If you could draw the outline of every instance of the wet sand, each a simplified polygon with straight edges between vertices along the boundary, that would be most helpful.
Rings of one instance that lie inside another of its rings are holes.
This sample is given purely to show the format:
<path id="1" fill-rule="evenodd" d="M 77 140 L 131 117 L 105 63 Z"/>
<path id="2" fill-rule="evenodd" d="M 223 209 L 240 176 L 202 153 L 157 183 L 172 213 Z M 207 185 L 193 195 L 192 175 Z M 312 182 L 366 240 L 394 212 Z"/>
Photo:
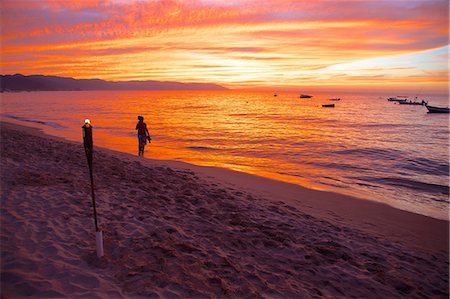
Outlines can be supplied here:
<path id="1" fill-rule="evenodd" d="M 48 136 L 35 129 L 1 122 L 1 297 L 100 297 L 104 298 L 169 297 L 285 297 L 304 298 L 321 297 L 362 298 L 448 298 L 448 222 L 395 209 L 386 205 L 328 192 L 315 191 L 298 186 L 219 168 L 196 166 L 180 162 L 151 160 L 95 147 L 94 164 L 97 204 L 100 228 L 103 232 L 105 256 L 101 259 L 96 258 L 94 225 L 87 165 L 82 144 Z"/>

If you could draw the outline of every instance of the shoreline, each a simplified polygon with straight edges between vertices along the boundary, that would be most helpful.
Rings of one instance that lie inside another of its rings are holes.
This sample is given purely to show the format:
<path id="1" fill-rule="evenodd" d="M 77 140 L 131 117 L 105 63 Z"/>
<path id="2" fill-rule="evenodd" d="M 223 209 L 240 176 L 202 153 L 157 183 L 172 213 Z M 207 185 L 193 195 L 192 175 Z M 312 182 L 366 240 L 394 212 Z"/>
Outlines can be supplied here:
<path id="1" fill-rule="evenodd" d="M 257 296 L 311 297 L 315 296 L 356 297 L 448 297 L 448 242 L 449 222 L 397 209 L 387 205 L 330 192 L 312 190 L 299 186 L 226 169 L 193 165 L 184 162 L 141 159 L 130 154 L 102 148 L 94 148 L 94 166 L 100 223 L 105 235 L 105 258 L 98 262 L 92 250 L 92 208 L 90 204 L 86 161 L 82 144 L 42 133 L 39 129 L 1 122 L 2 146 L 2 293 L 5 298 L 30 294 L 37 296 L 64 295 L 112 297 L 143 296 L 181 297 L 216 296 L 226 297 Z M 65 268 L 77 282 L 63 281 L 54 272 Z M 423 281 L 430 271 L 435 274 Z M 90 283 L 88 278 L 93 278 L 96 283 Z"/>
<path id="2" fill-rule="evenodd" d="M 441 219 L 401 209 L 382 202 L 331 191 L 312 189 L 295 184 L 222 167 L 197 165 L 182 161 L 170 160 L 161 160 L 143 157 L 144 159 L 129 153 L 101 147 L 95 147 L 94 151 L 104 152 L 130 162 L 138 161 L 147 167 L 162 166 L 185 171 L 193 171 L 208 180 L 215 180 L 228 187 L 242 189 L 247 189 L 251 192 L 262 197 L 275 198 L 301 208 L 316 217 L 332 221 L 340 221 L 344 224 L 376 234 L 371 228 L 376 226 L 383 229 L 382 235 L 390 236 L 411 235 L 419 236 L 419 242 L 410 236 L 410 245 L 427 246 L 434 249 L 443 249 L 448 250 L 450 245 L 448 240 L 444 246 L 441 238 L 448 239 L 450 228 L 450 222 L 446 219 Z M 29 133 L 36 136 L 52 139 L 82 146 L 82 142 L 77 142 L 57 136 L 46 134 L 42 129 L 4 121 L 0 121 L 0 128 L 4 126 Z M 435 235 L 436 231 L 440 232 L 444 231 L 445 235 L 439 235 L 437 239 L 431 236 Z M 386 218 L 379 217 L 382 213 Z M 416 227 L 418 222 L 421 227 Z M 447 227 L 446 231 L 441 229 Z"/>
<path id="3" fill-rule="evenodd" d="M 448 198 L 438 199 L 430 203 L 426 196 L 421 193 L 424 190 L 408 195 L 411 190 L 399 190 L 391 196 L 382 193 L 371 193 L 370 191 L 359 189 L 359 184 L 358 180 L 347 186 L 340 188 L 330 185 L 323 184 L 320 179 L 317 181 L 312 180 L 306 176 L 304 181 L 300 181 L 293 179 L 288 176 L 278 175 L 278 171 L 269 172 L 259 168 L 234 166 L 234 164 L 226 165 L 220 165 L 210 160 L 204 161 L 201 156 L 195 156 L 199 153 L 194 153 L 194 158 L 185 155 L 188 153 L 182 151 L 183 147 L 180 148 L 182 154 L 178 156 L 172 153 L 168 154 L 164 154 L 165 148 L 162 149 L 156 145 L 148 153 L 151 158 L 145 158 L 160 161 L 171 161 L 190 164 L 190 165 L 210 167 L 221 169 L 226 169 L 258 176 L 285 183 L 292 184 L 309 189 L 340 194 L 346 196 L 388 205 L 397 209 L 414 213 L 437 219 L 448 221 L 450 220 Z M 26 120 L 22 119 L 18 120 L 5 118 L 0 118 L 0 122 L 10 123 L 14 125 L 36 128 L 45 134 L 66 140 L 72 142 L 79 142 L 80 138 L 80 133 L 77 128 L 75 132 L 71 127 L 70 133 L 62 135 L 60 130 L 56 129 L 50 124 L 43 125 L 36 121 Z M 129 140 L 123 144 L 111 137 L 106 138 L 98 131 L 96 134 L 97 143 L 103 143 L 102 148 L 130 154 L 134 156 L 136 152 L 135 147 L 130 145 L 135 138 L 129 137 Z M 445 184 L 438 185 L 428 184 L 430 186 L 437 186 L 440 188 L 445 188 Z M 412 180 L 406 182 L 413 182 L 418 183 L 422 180 Z M 336 179 L 343 179 L 338 175 Z M 439 206 L 435 206 L 434 203 L 439 203 Z M 110 143 L 104 140 L 112 140 Z M 425 200 L 421 200 L 422 195 Z M 168 151 L 172 151 L 171 147 Z M 28 121 L 32 123 L 25 123 Z"/>

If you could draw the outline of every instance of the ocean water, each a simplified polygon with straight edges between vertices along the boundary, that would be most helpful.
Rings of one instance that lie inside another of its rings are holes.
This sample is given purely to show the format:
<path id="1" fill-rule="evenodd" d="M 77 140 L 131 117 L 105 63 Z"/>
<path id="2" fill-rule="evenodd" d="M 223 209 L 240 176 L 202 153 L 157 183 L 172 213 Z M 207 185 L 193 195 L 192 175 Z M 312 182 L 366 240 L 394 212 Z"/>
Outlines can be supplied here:
<path id="1" fill-rule="evenodd" d="M 428 114 L 424 106 L 402 105 L 386 101 L 386 98 L 397 94 L 343 93 L 312 93 L 312 99 L 300 99 L 298 93 L 280 92 L 276 98 L 269 92 L 221 91 L 73 91 L 69 92 L 30 92 L 1 94 L 1 118 L 6 121 L 42 128 L 46 133 L 82 142 L 81 127 L 87 117 L 93 122 L 94 145 L 137 154 L 137 141 L 135 127 L 138 115 L 143 115 L 152 135 L 152 144 L 146 148 L 146 158 L 178 160 L 196 164 L 222 167 L 293 183 L 315 189 L 328 190 L 386 203 L 398 208 L 442 219 L 448 219 L 449 193 L 449 114 Z M 431 105 L 448 106 L 448 95 L 424 95 Z M 322 108 L 324 103 L 336 103 L 336 108 Z M 333 97 L 341 97 L 342 101 L 330 102 Z"/>

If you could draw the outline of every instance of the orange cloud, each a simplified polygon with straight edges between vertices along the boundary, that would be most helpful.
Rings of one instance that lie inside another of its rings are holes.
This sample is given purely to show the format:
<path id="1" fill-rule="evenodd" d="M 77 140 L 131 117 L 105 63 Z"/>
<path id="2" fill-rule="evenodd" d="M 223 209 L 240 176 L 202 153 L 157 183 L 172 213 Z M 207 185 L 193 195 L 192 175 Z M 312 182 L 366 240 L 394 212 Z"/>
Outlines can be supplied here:
<path id="1" fill-rule="evenodd" d="M 137 79 L 174 80 L 194 82 L 214 82 L 230 87 L 263 86 L 284 86 L 352 84 L 356 79 L 371 85 L 387 79 L 382 71 L 375 77 L 377 70 L 356 69 L 341 71 L 342 76 L 335 70 L 332 77 L 327 74 L 332 66 L 370 59 L 435 49 L 448 45 L 448 1 L 289 1 L 283 0 L 263 1 L 227 1 L 197 0 L 181 1 L 171 0 L 125 1 L 121 0 L 101 1 L 21 1 L 3 0 L 1 12 L 2 39 L 1 56 L 1 69 L 3 73 L 39 73 L 88 78 L 94 77 L 117 80 Z M 445 86 L 442 79 L 447 69 L 445 57 L 435 57 L 431 60 L 410 61 L 409 70 L 426 84 Z M 404 73 L 396 72 L 394 81 L 397 85 L 410 80 Z M 428 65 L 427 73 L 423 72 L 420 63 Z"/>

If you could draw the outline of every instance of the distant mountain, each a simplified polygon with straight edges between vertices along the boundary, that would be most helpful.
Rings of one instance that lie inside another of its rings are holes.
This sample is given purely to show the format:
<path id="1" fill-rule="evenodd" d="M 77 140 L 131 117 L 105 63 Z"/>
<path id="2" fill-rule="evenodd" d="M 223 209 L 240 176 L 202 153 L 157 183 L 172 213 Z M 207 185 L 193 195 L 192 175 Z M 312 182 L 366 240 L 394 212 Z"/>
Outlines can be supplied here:
<path id="1" fill-rule="evenodd" d="M 65 77 L 37 75 L 26 76 L 19 74 L 13 75 L 1 75 L 0 80 L 0 92 L 17 91 L 62 91 L 85 90 L 226 90 L 226 88 L 216 84 L 202 83 L 187 83 L 164 81 L 107 81 L 99 79 L 77 79 Z"/>

